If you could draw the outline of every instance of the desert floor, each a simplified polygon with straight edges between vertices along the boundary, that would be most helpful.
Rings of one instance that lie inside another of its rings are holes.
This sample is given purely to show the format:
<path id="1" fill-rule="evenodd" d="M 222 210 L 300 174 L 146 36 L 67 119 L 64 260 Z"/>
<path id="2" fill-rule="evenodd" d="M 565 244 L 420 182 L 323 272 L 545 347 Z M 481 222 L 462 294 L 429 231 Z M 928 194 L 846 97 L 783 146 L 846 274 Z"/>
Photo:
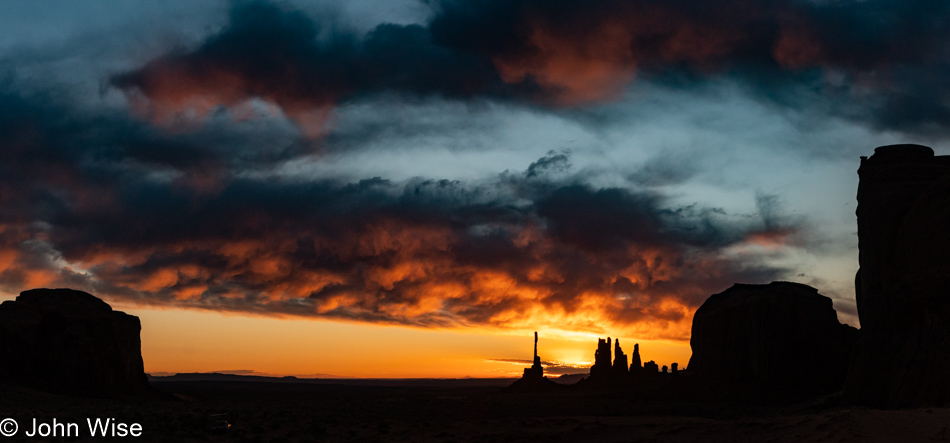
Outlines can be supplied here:
<path id="1" fill-rule="evenodd" d="M 12 417 L 20 423 L 19 435 L 1 440 L 31 441 L 22 435 L 33 420 L 80 423 L 80 437 L 36 439 L 42 441 L 92 441 L 84 424 L 88 417 L 140 423 L 144 429 L 142 437 L 128 440 L 165 442 L 182 441 L 290 442 L 301 441 L 394 442 L 730 442 L 742 441 L 767 442 L 913 442 L 950 441 L 950 408 L 887 411 L 835 407 L 833 399 L 788 407 L 756 408 L 638 400 L 629 394 L 563 392 L 542 394 L 511 394 L 498 387 L 501 381 L 461 381 L 456 382 L 342 383 L 289 383 L 202 381 L 152 382 L 168 395 L 161 399 L 83 399 L 51 395 L 27 389 L 0 386 L 0 418 Z M 232 424 L 230 432 L 212 431 L 209 416 L 226 412 Z"/>

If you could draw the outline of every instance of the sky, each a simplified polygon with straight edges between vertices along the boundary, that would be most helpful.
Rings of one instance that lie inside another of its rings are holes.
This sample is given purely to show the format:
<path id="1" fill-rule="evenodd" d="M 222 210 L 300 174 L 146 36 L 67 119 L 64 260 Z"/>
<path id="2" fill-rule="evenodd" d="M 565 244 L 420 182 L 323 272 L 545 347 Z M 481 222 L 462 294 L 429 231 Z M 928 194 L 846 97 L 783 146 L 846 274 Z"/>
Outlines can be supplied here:
<path id="1" fill-rule="evenodd" d="M 541 332 L 540 353 L 551 374 L 576 371 L 593 360 L 597 337 L 620 337 L 628 354 L 638 342 L 644 360 L 686 365 L 692 315 L 707 297 L 736 283 L 801 282 L 833 299 L 840 321 L 857 326 L 853 283 L 857 265 L 855 202 L 859 158 L 888 143 L 921 143 L 943 154 L 950 123 L 949 3 L 937 1 L 831 0 L 437 0 L 133 2 L 44 0 L 0 2 L 0 294 L 6 299 L 34 287 L 70 287 L 88 291 L 143 319 L 142 346 L 146 370 L 153 373 L 228 371 L 282 375 L 356 377 L 491 377 L 517 374 L 531 358 L 532 330 Z"/>

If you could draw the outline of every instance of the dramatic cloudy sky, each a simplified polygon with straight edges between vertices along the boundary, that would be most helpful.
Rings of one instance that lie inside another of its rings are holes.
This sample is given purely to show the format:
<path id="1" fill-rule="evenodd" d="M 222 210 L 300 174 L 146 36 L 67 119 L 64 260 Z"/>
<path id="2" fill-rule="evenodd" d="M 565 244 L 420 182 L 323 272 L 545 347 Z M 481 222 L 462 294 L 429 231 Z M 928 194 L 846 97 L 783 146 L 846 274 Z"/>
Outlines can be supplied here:
<path id="1" fill-rule="evenodd" d="M 949 3 L 932 0 L 600 0 L 329 0 L 320 2 L 3 2 L 0 13 L 0 289 L 8 298 L 31 287 L 67 286 L 87 290 L 144 316 L 144 337 L 164 344 L 181 340 L 176 334 L 200 324 L 199 339 L 235 329 L 259 338 L 262 349 L 301 337 L 404 336 L 424 350 L 412 362 L 432 360 L 451 336 L 471 344 L 536 330 L 593 352 L 590 337 L 609 335 L 653 343 L 684 363 L 692 313 L 706 297 L 733 284 L 790 280 L 810 284 L 834 299 L 841 320 L 856 325 L 853 284 L 857 253 L 854 212 L 858 160 L 880 145 L 902 142 L 929 144 L 941 155 L 950 125 Z M 152 370 L 221 369 L 224 362 L 175 363 L 175 349 L 142 341 Z M 274 373 L 395 374 L 382 371 L 362 373 L 319 360 L 267 367 Z M 483 357 L 496 363 L 526 358 L 514 348 Z M 396 375 L 465 375 L 463 367 L 441 371 L 406 370 Z M 252 359 L 233 363 L 265 368 Z"/>

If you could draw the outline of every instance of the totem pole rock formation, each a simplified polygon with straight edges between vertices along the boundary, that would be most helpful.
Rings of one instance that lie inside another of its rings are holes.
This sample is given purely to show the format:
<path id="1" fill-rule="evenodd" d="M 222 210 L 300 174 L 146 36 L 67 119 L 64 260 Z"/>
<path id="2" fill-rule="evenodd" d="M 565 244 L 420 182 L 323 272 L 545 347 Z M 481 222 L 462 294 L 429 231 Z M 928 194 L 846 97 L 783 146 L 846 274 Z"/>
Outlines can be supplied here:
<path id="1" fill-rule="evenodd" d="M 558 384 L 544 376 L 544 372 L 538 352 L 538 333 L 534 332 L 534 348 L 533 363 L 530 368 L 524 368 L 523 376 L 506 389 L 510 392 L 546 392 L 565 387 Z"/>
<path id="2" fill-rule="evenodd" d="M 579 385 L 596 388 L 625 389 L 638 389 L 648 387 L 658 387 L 657 383 L 666 380 L 655 375 L 660 372 L 660 366 L 653 361 L 649 361 L 641 366 L 641 358 L 639 350 L 639 344 L 635 344 L 632 359 L 628 367 L 628 356 L 623 352 L 618 339 L 613 341 L 614 347 L 613 351 L 614 357 L 613 364 L 610 363 L 611 351 L 611 337 L 606 339 L 598 339 L 598 345 L 595 354 L 595 363 L 590 369 L 590 376 L 580 381 Z M 667 372 L 667 367 L 663 366 L 663 372 Z"/>
<path id="3" fill-rule="evenodd" d="M 819 294 L 816 289 L 802 284 L 783 282 L 774 282 L 766 285 L 737 284 L 721 293 L 710 296 L 694 314 L 690 344 L 693 353 L 688 366 L 689 371 L 702 379 L 706 386 L 722 387 L 744 385 L 757 394 L 808 397 L 835 392 L 842 388 L 847 371 L 850 353 L 858 331 L 838 321 L 831 299 Z"/>
<path id="4" fill-rule="evenodd" d="M 628 362 L 627 355 L 623 353 L 618 339 L 615 340 L 613 371 L 615 374 L 626 375 L 628 372 Z"/>
<path id="5" fill-rule="evenodd" d="M 530 379 L 539 379 L 543 378 L 543 368 L 541 365 L 541 360 L 538 354 L 537 348 L 538 338 L 538 334 L 536 330 L 534 333 L 534 348 L 533 365 L 529 368 L 525 368 L 524 371 L 523 378 Z"/>
<path id="6" fill-rule="evenodd" d="M 109 305 L 93 295 L 72 289 L 34 289 L 22 292 L 14 301 L 4 301 L 0 307 L 0 382 L 27 386 L 46 391 L 74 395 L 102 396 L 147 394 L 152 392 L 144 371 L 140 339 L 141 324 L 138 318 L 112 309 Z"/>
<path id="7" fill-rule="evenodd" d="M 606 340 L 602 339 L 598 339 L 598 344 L 597 349 L 595 352 L 595 362 L 590 371 L 591 378 L 594 379 L 601 377 L 605 377 L 612 373 L 611 352 L 611 339 L 609 336 Z"/>
<path id="8" fill-rule="evenodd" d="M 876 407 L 899 407 L 948 404 L 950 398 L 950 317 L 950 172 L 950 156 L 934 156 L 933 149 L 918 145 L 894 145 L 878 147 L 870 158 L 862 158 L 859 170 L 858 204 L 857 211 L 860 268 L 856 276 L 856 298 L 861 327 L 861 337 L 856 345 L 844 392 L 845 401 Z"/>
<path id="9" fill-rule="evenodd" d="M 642 368 L 641 359 L 639 351 L 639 344 L 635 344 L 634 350 L 631 357 L 630 372 L 633 373 L 639 373 Z"/>

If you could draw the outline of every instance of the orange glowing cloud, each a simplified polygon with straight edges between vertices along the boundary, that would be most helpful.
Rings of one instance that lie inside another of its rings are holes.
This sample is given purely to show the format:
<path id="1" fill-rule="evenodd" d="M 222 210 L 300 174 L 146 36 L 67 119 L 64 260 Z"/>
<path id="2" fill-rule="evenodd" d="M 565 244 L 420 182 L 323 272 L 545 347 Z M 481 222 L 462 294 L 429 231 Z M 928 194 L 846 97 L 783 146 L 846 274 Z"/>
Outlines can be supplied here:
<path id="1" fill-rule="evenodd" d="M 43 243 L 47 238 L 47 233 L 41 230 L 32 229 L 28 226 L 18 226 L 14 224 L 0 224 L 0 288 L 18 287 L 29 288 L 45 286 L 57 280 L 59 276 L 59 270 L 40 260 L 34 259 L 35 252 L 27 246 Z"/>
<path id="2" fill-rule="evenodd" d="M 709 295 L 736 282 L 762 282 L 783 271 L 755 264 L 756 251 L 732 255 L 726 250 L 756 242 L 783 242 L 797 227 L 771 218 L 766 223 L 732 220 L 720 225 L 699 210 L 666 208 L 662 194 L 625 188 L 596 188 L 573 176 L 549 175 L 536 168 L 477 183 L 416 179 L 399 184 L 380 179 L 364 180 L 356 184 L 328 181 L 314 183 L 245 178 L 228 180 L 214 194 L 180 186 L 170 180 L 144 180 L 107 195 L 111 203 L 103 206 L 89 197 L 100 184 L 84 188 L 82 180 L 69 181 L 75 192 L 56 192 L 61 203 L 52 207 L 49 222 L 18 221 L 2 225 L 0 232 L 0 282 L 4 289 L 20 290 L 35 286 L 71 286 L 137 304 L 188 307 L 269 315 L 313 316 L 365 322 L 430 327 L 472 327 L 505 330 L 538 328 L 599 334 L 607 331 L 646 338 L 683 340 L 688 336 L 691 312 Z"/>
<path id="3" fill-rule="evenodd" d="M 505 83 L 516 84 L 530 80 L 543 87 L 558 106 L 571 106 L 617 100 L 636 76 L 639 64 L 650 66 L 687 62 L 698 67 L 706 67 L 726 58 L 740 47 L 749 36 L 736 27 L 689 17 L 676 11 L 654 5 L 637 8 L 625 6 L 609 13 L 597 14 L 596 7 L 590 16 L 561 17 L 556 25 L 546 19 L 543 11 L 537 11 L 526 19 L 527 25 L 526 40 L 519 43 L 523 49 L 494 56 L 492 59 Z"/>
<path id="4" fill-rule="evenodd" d="M 578 103 L 589 103 L 613 99 L 622 93 L 627 84 L 634 79 L 636 67 L 631 48 L 631 30 L 620 23 L 606 23 L 595 29 L 592 33 L 580 38 L 574 35 L 559 34 L 548 25 L 537 23 L 532 25 L 527 43 L 534 49 L 527 55 L 509 56 L 495 56 L 493 60 L 503 81 L 516 84 L 524 82 L 529 76 L 540 85 L 555 92 L 554 102 L 565 106 Z"/>
<path id="5" fill-rule="evenodd" d="M 612 263 L 612 258 L 587 255 L 591 275 L 579 279 L 542 253 L 534 264 L 516 265 L 470 264 L 450 252 L 460 246 L 458 235 L 445 230 L 403 226 L 391 220 L 369 225 L 366 229 L 330 243 L 325 239 L 317 243 L 343 263 L 352 263 L 337 271 L 310 269 L 291 258 L 301 253 L 299 240 L 289 242 L 281 236 L 240 241 L 209 240 L 149 248 L 153 257 L 179 257 L 175 266 L 151 267 L 137 258 L 125 263 L 119 250 L 107 255 L 100 250 L 78 258 L 102 280 L 111 282 L 117 292 L 128 290 L 152 295 L 154 302 L 202 303 L 212 297 L 221 300 L 216 306 L 251 297 L 266 312 L 286 302 L 313 304 L 310 314 L 388 322 L 525 329 L 540 327 L 570 331 L 623 331 L 643 338 L 688 338 L 692 309 L 706 294 L 703 285 L 681 284 L 698 270 L 680 265 L 689 258 L 671 247 L 629 248 L 622 263 Z M 556 251 L 563 248 L 547 234 L 524 247 L 535 251 Z M 710 260 L 693 266 L 720 268 L 724 263 Z M 207 257 L 202 261 L 188 262 L 186 257 Z M 143 251 L 130 253 L 133 258 Z"/>
<path id="6" fill-rule="evenodd" d="M 795 236 L 799 233 L 793 229 L 781 228 L 777 229 L 750 232 L 746 237 L 746 241 L 750 244 L 769 249 L 775 250 L 796 242 Z"/>
<path id="7" fill-rule="evenodd" d="M 127 77 L 125 83 L 135 86 L 126 92 L 133 112 L 159 125 L 174 129 L 184 129 L 203 122 L 217 109 L 229 109 L 232 119 L 240 121 L 256 117 L 251 101 L 259 99 L 271 105 L 269 114 L 274 115 L 277 109 L 296 123 L 303 134 L 311 138 L 318 137 L 326 133 L 332 120 L 332 110 L 335 100 L 335 94 L 329 92 L 316 98 L 302 94 L 293 87 L 278 80 L 274 85 L 264 87 L 255 83 L 260 81 L 237 69 L 203 61 L 199 58 L 178 58 L 169 56 L 152 61 L 133 77 Z M 296 78 L 297 74 L 288 71 L 281 74 Z"/>

